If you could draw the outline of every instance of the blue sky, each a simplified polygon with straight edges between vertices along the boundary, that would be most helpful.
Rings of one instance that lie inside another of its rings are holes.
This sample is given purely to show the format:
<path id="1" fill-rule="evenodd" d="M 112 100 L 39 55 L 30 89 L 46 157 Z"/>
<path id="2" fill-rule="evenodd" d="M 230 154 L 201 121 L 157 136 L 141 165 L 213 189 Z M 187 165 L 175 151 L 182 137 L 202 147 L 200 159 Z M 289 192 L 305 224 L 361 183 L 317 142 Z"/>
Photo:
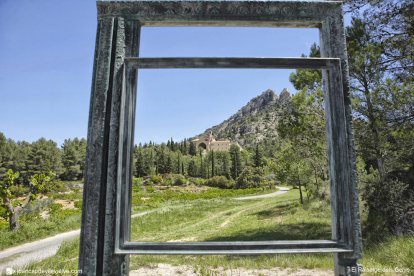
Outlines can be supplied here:
<path id="1" fill-rule="evenodd" d="M 96 30 L 96 9 L 94 0 L 0 0 L 0 131 L 13 140 L 34 141 L 41 137 L 54 140 L 60 145 L 65 138 L 86 137 Z M 286 87 L 292 91 L 292 87 L 288 80 L 290 70 L 232 70 L 202 69 L 150 70 L 139 71 L 136 132 L 136 141 L 164 141 L 172 137 L 176 140 L 195 135 L 224 120 L 234 113 L 252 98 L 269 88 L 277 92 Z M 142 30 L 140 56 L 176 56 L 295 57 L 307 52 L 311 44 L 318 41 L 318 31 L 313 29 L 243 28 L 222 28 L 192 27 L 162 28 L 148 27 Z"/>

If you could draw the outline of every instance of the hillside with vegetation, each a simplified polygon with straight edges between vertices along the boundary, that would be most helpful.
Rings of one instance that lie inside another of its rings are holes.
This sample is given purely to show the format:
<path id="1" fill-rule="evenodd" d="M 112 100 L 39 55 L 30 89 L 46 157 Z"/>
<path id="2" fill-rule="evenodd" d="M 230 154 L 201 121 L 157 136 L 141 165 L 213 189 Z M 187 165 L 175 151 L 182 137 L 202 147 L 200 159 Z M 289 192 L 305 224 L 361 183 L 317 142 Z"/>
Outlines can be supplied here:
<path id="1" fill-rule="evenodd" d="M 236 113 L 224 121 L 220 124 L 207 129 L 203 134 L 204 135 L 211 133 L 219 139 L 229 139 L 236 142 L 243 147 L 250 147 L 260 143 L 273 143 L 278 139 L 277 128 L 278 119 L 282 116 L 290 101 L 290 93 L 284 88 L 278 95 L 273 90 L 269 89 L 258 96 L 252 99 Z"/>

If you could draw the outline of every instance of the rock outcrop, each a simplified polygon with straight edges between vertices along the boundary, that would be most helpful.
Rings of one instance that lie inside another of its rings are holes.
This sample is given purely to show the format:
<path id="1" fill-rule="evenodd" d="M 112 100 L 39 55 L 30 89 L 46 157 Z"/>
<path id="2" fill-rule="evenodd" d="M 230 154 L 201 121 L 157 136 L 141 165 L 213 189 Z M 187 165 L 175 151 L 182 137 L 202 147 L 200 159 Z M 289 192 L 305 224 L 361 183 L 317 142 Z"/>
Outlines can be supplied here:
<path id="1" fill-rule="evenodd" d="M 237 112 L 229 118 L 220 124 L 206 130 L 203 134 L 213 133 L 213 135 L 219 139 L 229 139 L 238 143 L 243 147 L 250 146 L 260 142 L 271 142 L 277 140 L 277 118 L 283 110 L 290 102 L 290 94 L 286 88 L 281 91 L 279 97 L 273 90 L 269 89 L 251 100 Z"/>

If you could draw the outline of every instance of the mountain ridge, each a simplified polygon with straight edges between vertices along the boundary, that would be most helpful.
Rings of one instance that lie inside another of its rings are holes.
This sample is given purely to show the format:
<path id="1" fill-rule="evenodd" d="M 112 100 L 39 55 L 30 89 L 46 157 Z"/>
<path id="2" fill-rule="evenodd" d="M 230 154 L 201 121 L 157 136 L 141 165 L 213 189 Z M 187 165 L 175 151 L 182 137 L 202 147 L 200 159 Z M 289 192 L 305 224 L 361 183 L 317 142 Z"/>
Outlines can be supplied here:
<path id="1" fill-rule="evenodd" d="M 247 104 L 242 107 L 235 113 L 221 123 L 207 129 L 197 137 L 211 133 L 218 139 L 229 139 L 240 144 L 242 147 L 251 146 L 262 141 L 271 142 L 277 140 L 277 120 L 282 109 L 290 100 L 290 93 L 285 87 L 278 95 L 271 89 L 267 89 L 259 95 L 251 99 Z"/>

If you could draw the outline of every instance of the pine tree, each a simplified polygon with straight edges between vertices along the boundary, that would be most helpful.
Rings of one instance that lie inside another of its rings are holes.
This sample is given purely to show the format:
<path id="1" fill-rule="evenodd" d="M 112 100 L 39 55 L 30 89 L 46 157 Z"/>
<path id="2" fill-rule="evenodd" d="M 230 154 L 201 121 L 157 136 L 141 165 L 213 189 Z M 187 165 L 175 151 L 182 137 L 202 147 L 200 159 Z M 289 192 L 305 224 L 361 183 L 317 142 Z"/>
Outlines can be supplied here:
<path id="1" fill-rule="evenodd" d="M 234 145 L 233 144 L 230 148 L 229 152 L 231 157 L 231 166 L 230 170 L 231 172 L 231 176 L 235 179 L 238 177 L 241 172 L 241 165 L 240 150 L 238 146 Z"/>
<path id="2" fill-rule="evenodd" d="M 61 152 L 54 141 L 50 140 L 46 140 L 45 138 L 41 138 L 31 144 L 31 150 L 28 157 L 27 169 L 30 174 L 39 174 L 48 172 L 52 171 L 59 175 L 62 173 Z"/>
<path id="3" fill-rule="evenodd" d="M 136 170 L 135 172 L 137 177 L 141 177 L 146 176 L 145 166 L 144 155 L 142 150 L 140 149 L 138 149 L 137 154 L 135 166 Z"/>

